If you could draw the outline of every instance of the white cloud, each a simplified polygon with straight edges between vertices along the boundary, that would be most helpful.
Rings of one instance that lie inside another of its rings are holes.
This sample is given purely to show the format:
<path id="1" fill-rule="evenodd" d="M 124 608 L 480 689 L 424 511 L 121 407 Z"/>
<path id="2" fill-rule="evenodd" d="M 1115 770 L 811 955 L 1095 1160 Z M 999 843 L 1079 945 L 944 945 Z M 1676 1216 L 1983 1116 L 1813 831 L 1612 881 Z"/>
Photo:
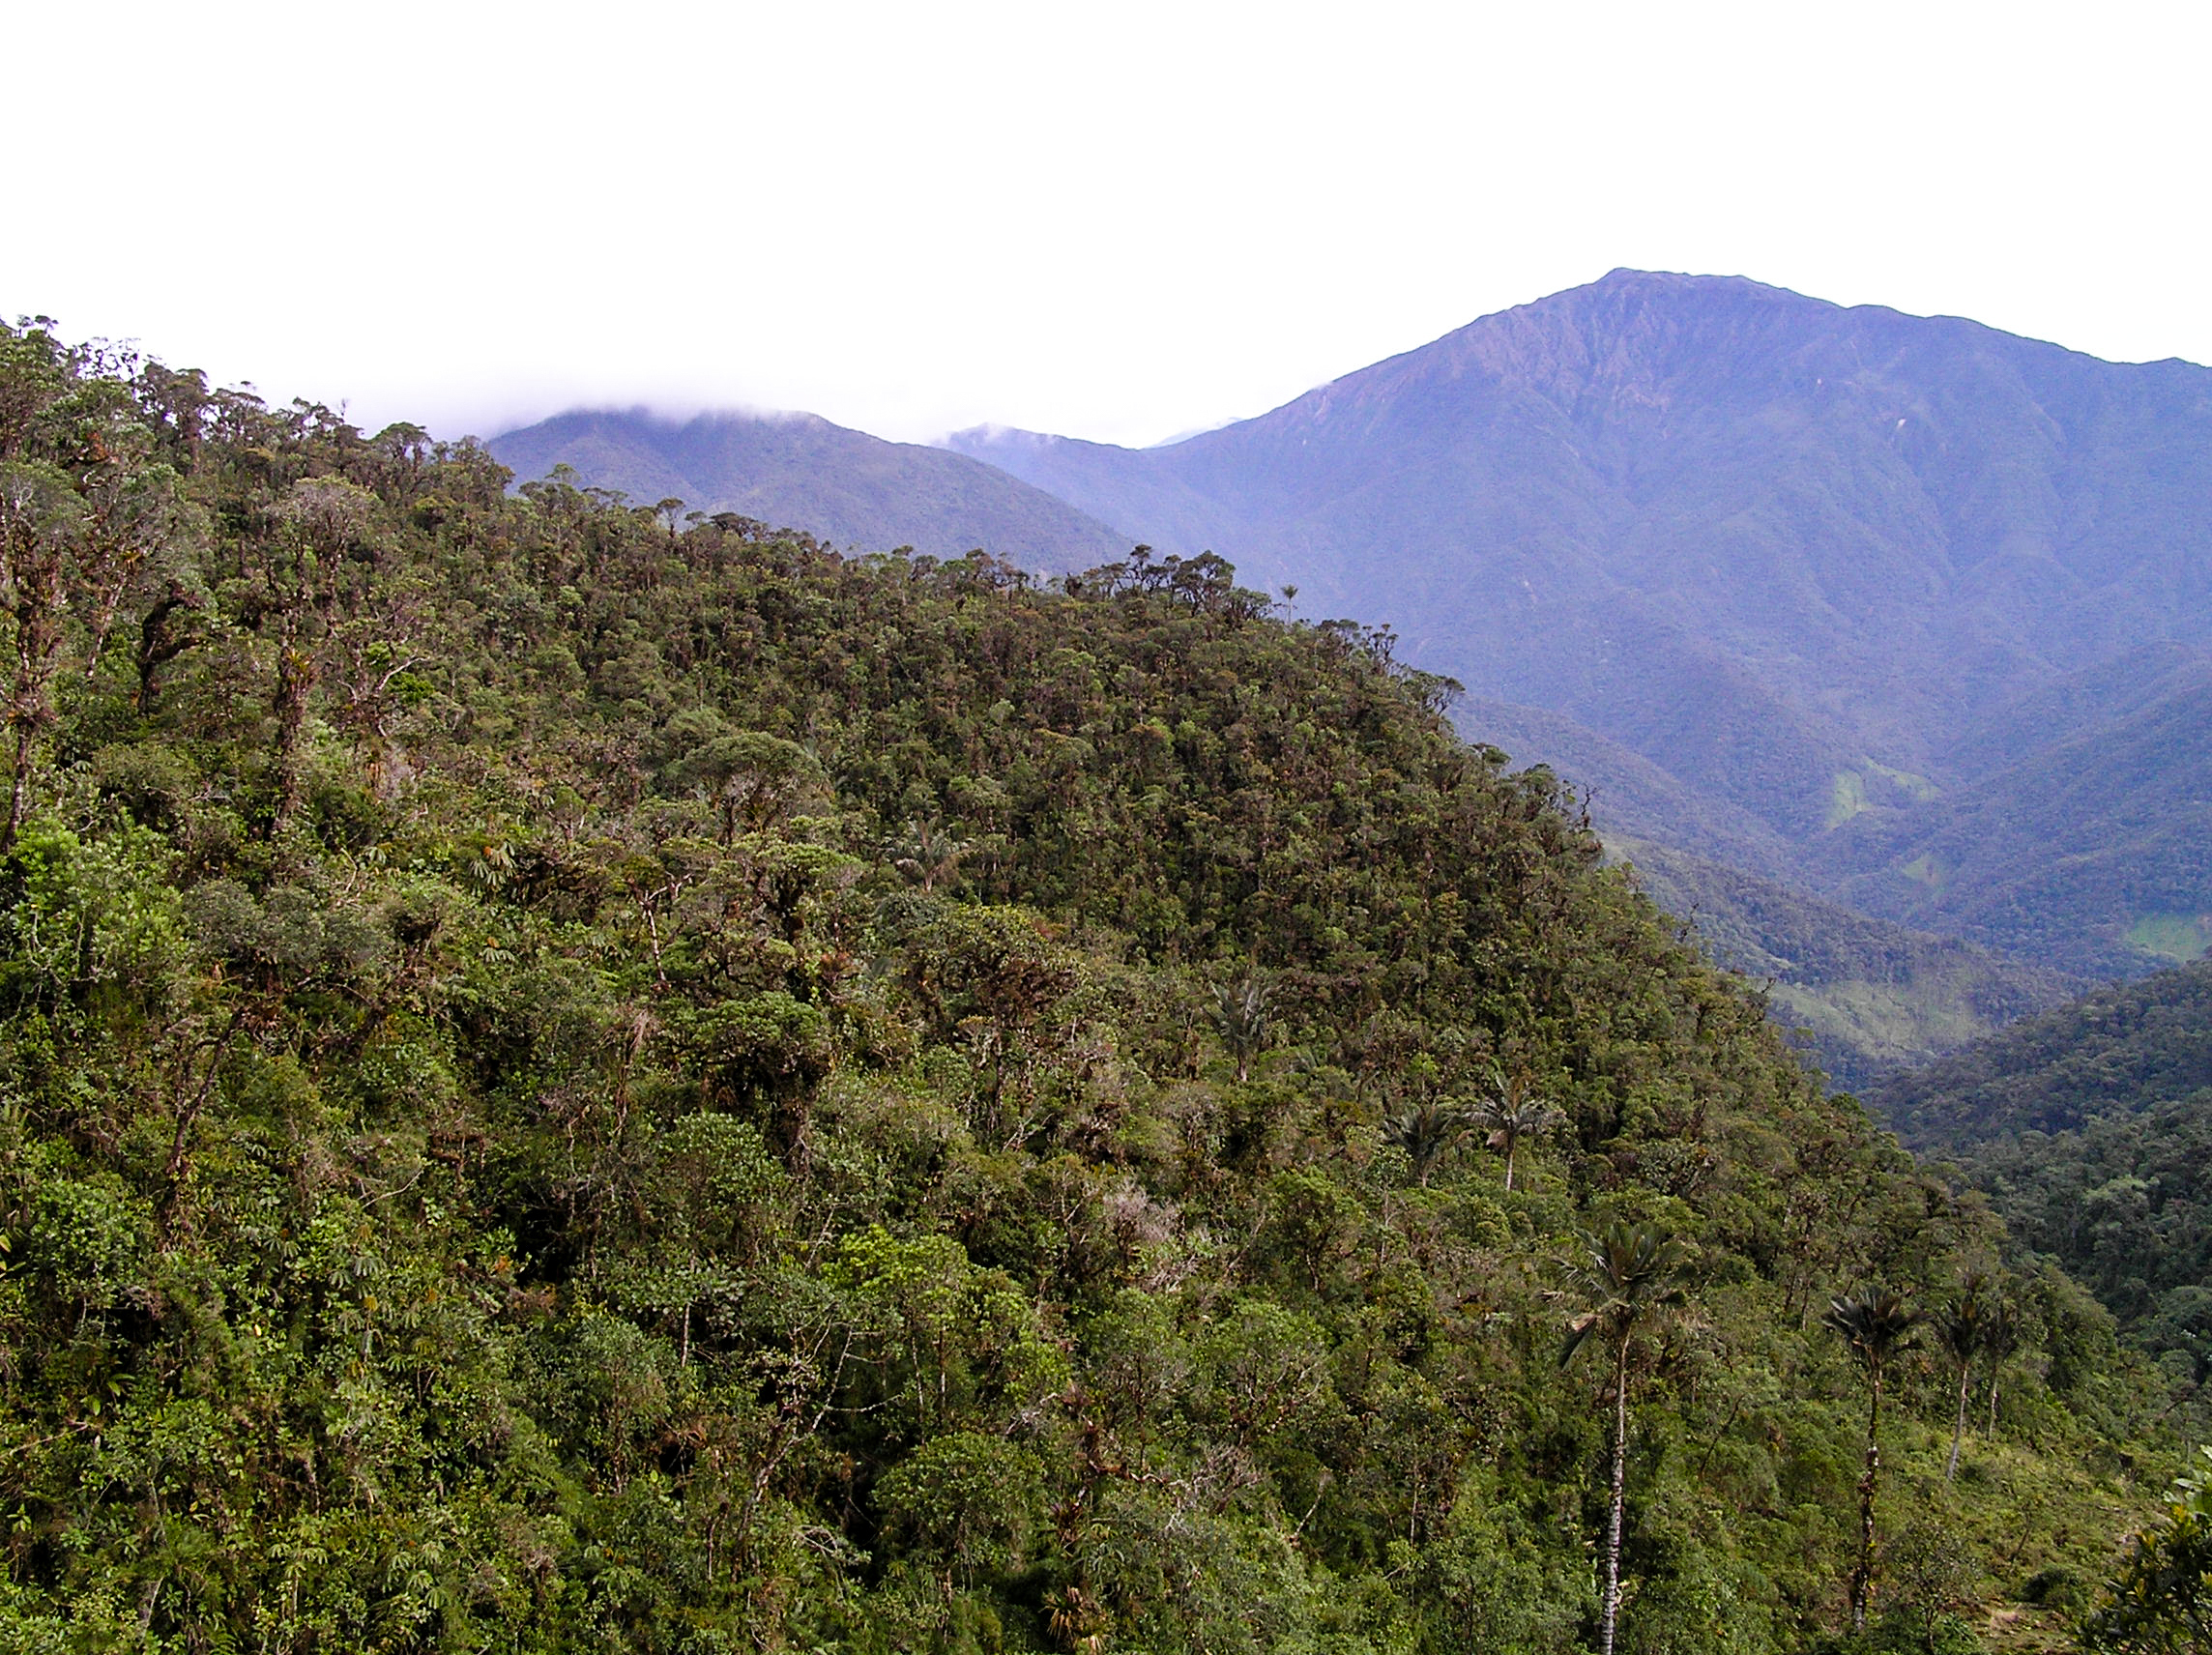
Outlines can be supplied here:
<path id="1" fill-rule="evenodd" d="M 1139 444 L 1247 413 L 1491 311 L 1627 265 L 1744 274 L 1833 299 L 1963 314 L 2115 358 L 2212 357 L 2194 113 L 2212 15 L 2179 7 L 1638 5 L 1600 0 L 1571 7 L 1181 4 L 433 5 L 412 0 L 372 10 L 204 3 L 42 9 L 10 24 L 11 92 L 0 128 L 15 163 L 0 263 L 0 309 L 53 312 L 71 332 L 134 335 L 169 361 L 348 406 L 358 420 L 485 430 L 570 403 L 798 407 L 898 438 L 994 421 Z"/>

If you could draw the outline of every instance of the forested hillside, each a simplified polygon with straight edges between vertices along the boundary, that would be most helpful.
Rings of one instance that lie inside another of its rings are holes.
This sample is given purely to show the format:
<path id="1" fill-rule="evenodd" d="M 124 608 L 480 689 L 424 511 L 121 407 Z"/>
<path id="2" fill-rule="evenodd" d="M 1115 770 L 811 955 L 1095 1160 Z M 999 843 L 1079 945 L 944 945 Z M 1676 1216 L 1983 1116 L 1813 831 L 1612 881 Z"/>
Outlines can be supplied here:
<path id="1" fill-rule="evenodd" d="M 1894 1079 L 1877 1094 L 1882 1112 L 1912 1144 L 1955 1148 L 2018 1131 L 2058 1132 L 2075 1129 L 2097 1118 L 2137 1116 L 2156 1105 L 2212 1089 L 2212 964 L 2199 963 L 2128 985 L 2108 988 L 1999 1033 L 1974 1047 Z"/>
<path id="2" fill-rule="evenodd" d="M 1266 586 L 1296 585 L 1302 611 L 1396 623 L 1410 660 L 1458 678 L 1533 739 L 1514 750 L 1597 791 L 1600 828 L 1778 877 L 1868 913 L 2085 975 L 2141 973 L 2212 945 L 2212 809 L 2204 801 L 2207 653 L 2212 637 L 2212 369 L 2187 363 L 2113 363 L 1961 320 L 1826 303 L 1745 279 L 1625 271 L 1490 316 L 1237 424 L 1144 451 L 990 428 L 949 442 L 1165 550 L 1221 552 Z M 1470 706 L 1465 732 L 1502 741 Z"/>
<path id="3" fill-rule="evenodd" d="M 1928 1062 L 2023 1017 L 2063 1005 L 2082 988 L 2080 981 L 1994 953 L 1967 942 L 1910 931 L 1765 879 L 1668 847 L 1608 835 L 1609 852 L 1632 867 L 1638 884 L 1664 909 L 1690 923 L 1718 962 L 1764 986 L 1774 1019 L 1793 1031 L 1834 1087 L 1856 1091 L 1876 1086 L 1911 1064 Z"/>
<path id="4" fill-rule="evenodd" d="M 1959 774 L 1950 793 L 1916 809 L 1871 813 L 1837 836 L 1838 865 L 1856 869 L 1840 889 L 1871 910 L 2108 977 L 2139 973 L 2146 965 L 2194 960 L 2212 944 L 2212 672 L 2201 662 L 2160 686 L 2168 692 L 2061 740 L 2047 739 L 2027 756 L 1987 774 Z"/>
<path id="5" fill-rule="evenodd" d="M 1550 783 L 1451 735 L 1445 683 L 1393 664 L 1387 633 L 1283 623 L 1217 559 L 1128 559 L 1049 588 L 992 559 L 852 558 L 733 515 L 683 526 L 550 482 L 522 489 L 482 450 L 255 399 L 25 329 L 0 333 L 0 574 L 10 765 L 0 842 L 0 1646 L 27 1650 L 635 1650 L 1495 1651 L 2053 1647 L 2170 1471 L 2172 1386 L 2114 1345 L 2110 1318 L 2053 1266 L 2008 1267 L 2003 1233 L 1796 1064 L 1761 1013 L 1612 869 Z"/>
<path id="6" fill-rule="evenodd" d="M 1899 1076 L 1876 1094 L 1878 1108 L 1914 1143 L 1950 1151 L 2023 1243 L 2061 1263 L 2112 1309 L 2124 1333 L 2164 1363 L 2178 1380 L 2199 1387 L 2212 1376 L 2212 967 L 2200 964 L 2095 995 L 2002 1032 L 1937 1063 Z"/>

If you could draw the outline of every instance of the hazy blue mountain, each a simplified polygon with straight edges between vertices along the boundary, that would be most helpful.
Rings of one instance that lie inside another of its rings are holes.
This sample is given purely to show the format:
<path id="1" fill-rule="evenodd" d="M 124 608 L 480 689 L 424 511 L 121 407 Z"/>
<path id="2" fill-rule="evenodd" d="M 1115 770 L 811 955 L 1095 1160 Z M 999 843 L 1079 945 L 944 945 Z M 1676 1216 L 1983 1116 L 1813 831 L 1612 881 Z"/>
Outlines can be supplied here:
<path id="1" fill-rule="evenodd" d="M 2212 686 L 2212 655 L 2181 645 L 2163 644 L 2126 652 L 2086 670 L 2050 681 L 2017 697 L 1964 727 L 1943 742 L 1936 766 L 1947 774 L 1967 779 L 1989 776 L 2058 742 L 2091 734 L 2167 700 Z"/>
<path id="2" fill-rule="evenodd" d="M 1534 746 L 1499 742 L 1595 788 L 1597 817 L 1925 925 L 1958 929 L 2082 971 L 2143 969 L 2189 944 L 2191 915 L 2212 914 L 2212 870 L 2188 853 L 2198 783 L 2186 735 L 2192 662 L 2212 644 L 2212 370 L 2178 362 L 2118 365 L 1961 320 L 1834 305 L 1745 280 L 1627 273 L 1493 316 L 1248 421 L 1155 450 L 1132 450 L 989 428 L 951 442 L 1169 551 L 1219 550 L 1251 585 L 1299 586 L 1298 611 L 1394 622 L 1405 657 L 1469 684 L 1470 735 L 1493 710 L 1519 705 Z"/>
<path id="3" fill-rule="evenodd" d="M 1631 748 L 1557 712 L 1477 697 L 1464 697 L 1453 706 L 1454 718 L 1465 736 L 1501 748 L 1521 766 L 1541 762 L 1573 786 L 1608 837 L 1662 844 L 1771 880 L 1803 880 L 1801 847 L 1741 806 L 1698 788 Z"/>
<path id="4" fill-rule="evenodd" d="M 569 412 L 491 440 L 489 450 L 523 481 L 544 477 L 557 465 L 569 465 L 588 484 L 621 491 L 641 505 L 674 497 L 706 513 L 728 511 L 778 526 L 800 527 L 835 545 L 884 551 L 903 544 L 944 558 L 980 547 L 1016 564 L 1051 570 L 1090 566 L 1124 554 L 1130 544 L 1107 526 L 1003 471 L 941 449 L 888 442 L 809 415 L 718 413 L 678 422 L 636 410 Z"/>
<path id="5" fill-rule="evenodd" d="M 996 466 L 1104 521 L 1119 523 L 1123 519 L 1146 523 L 1150 545 L 1184 555 L 1237 541 L 1239 517 L 1234 505 L 1213 499 L 1156 462 L 1163 450 L 1135 450 L 1099 443 L 1000 426 L 984 426 L 948 437 L 947 447 Z M 1256 566 L 1241 572 L 1249 585 L 1267 572 Z"/>
<path id="6" fill-rule="evenodd" d="M 2195 958 L 2212 944 L 2212 674 L 2183 671 L 2166 678 L 2155 700 L 2102 718 L 2052 719 L 2056 739 L 1914 809 L 1870 813 L 1837 837 L 1839 857 L 1859 868 L 1840 888 L 1848 900 L 1872 912 L 2026 951 L 2095 974 L 2124 974 L 2147 959 L 2168 964 Z"/>

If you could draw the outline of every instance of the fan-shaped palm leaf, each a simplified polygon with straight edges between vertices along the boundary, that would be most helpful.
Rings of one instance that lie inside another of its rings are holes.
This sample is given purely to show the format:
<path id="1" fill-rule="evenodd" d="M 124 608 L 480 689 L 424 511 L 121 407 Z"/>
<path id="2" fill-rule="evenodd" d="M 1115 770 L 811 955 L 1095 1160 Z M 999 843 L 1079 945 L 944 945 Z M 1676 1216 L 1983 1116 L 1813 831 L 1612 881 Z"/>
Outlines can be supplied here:
<path id="1" fill-rule="evenodd" d="M 1517 1077 L 1503 1083 L 1476 1106 L 1475 1118 L 1486 1130 L 1486 1144 L 1490 1148 L 1502 1150 L 1505 1156 L 1505 1190 L 1513 1190 L 1517 1151 L 1522 1142 L 1538 1138 L 1560 1120 L 1561 1113 L 1543 1100 L 1528 1094 L 1524 1079 Z"/>
<path id="2" fill-rule="evenodd" d="M 1417 1181 L 1424 1187 L 1437 1161 L 1467 1132 L 1469 1123 L 1463 1112 L 1452 1105 L 1432 1100 L 1425 1100 L 1384 1119 L 1382 1129 L 1383 1141 L 1403 1150 L 1411 1163 Z"/>
<path id="3" fill-rule="evenodd" d="M 1584 1235 L 1582 1256 L 1563 1265 L 1563 1292 L 1579 1307 L 1571 1314 L 1560 1360 L 1563 1366 L 1594 1336 L 1602 1339 L 1612 1352 L 1615 1421 L 1605 1589 L 1602 1607 L 1601 1639 L 1603 1655 L 1612 1655 L 1619 1605 L 1619 1566 L 1624 1507 L 1630 1354 L 1636 1337 L 1679 1315 L 1690 1296 L 1685 1255 L 1678 1241 L 1659 1229 L 1615 1221 Z"/>
<path id="4" fill-rule="evenodd" d="M 1875 1497 L 1879 1469 L 1878 1424 L 1885 1368 L 1890 1361 L 1909 1348 L 1924 1318 L 1902 1295 L 1882 1288 L 1870 1288 L 1851 1297 L 1833 1299 L 1822 1322 L 1842 1337 L 1867 1372 L 1870 1388 L 1870 1406 L 1860 1489 L 1861 1551 L 1850 1582 L 1850 1614 L 1854 1633 L 1864 1632 L 1872 1579 L 1875 1534 Z"/>

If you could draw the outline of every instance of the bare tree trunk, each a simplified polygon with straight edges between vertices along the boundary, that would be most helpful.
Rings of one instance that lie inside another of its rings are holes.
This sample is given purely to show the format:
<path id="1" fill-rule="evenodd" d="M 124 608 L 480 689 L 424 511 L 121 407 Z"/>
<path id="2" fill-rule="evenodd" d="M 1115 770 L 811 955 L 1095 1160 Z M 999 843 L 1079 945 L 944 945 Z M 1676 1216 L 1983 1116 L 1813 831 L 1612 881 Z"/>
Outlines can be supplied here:
<path id="1" fill-rule="evenodd" d="M 1602 1655 L 1613 1655 L 1619 1601 L 1619 1571 L 1624 1511 L 1625 1451 L 1628 1429 L 1627 1392 L 1628 1340 L 1625 1332 L 1617 1348 L 1615 1372 L 1615 1412 L 1611 1472 L 1611 1506 L 1606 1557 L 1606 1577 L 1602 1609 Z"/>
<path id="2" fill-rule="evenodd" d="M 4 828 L 0 828 L 0 851 L 13 846 L 30 811 L 31 781 L 40 742 L 55 718 L 48 688 L 58 669 L 58 656 L 62 638 L 57 566 L 48 580 L 46 569 L 18 572 L 15 583 L 25 594 L 15 606 L 15 668 L 6 717 L 15 730 L 9 807 Z"/>
<path id="3" fill-rule="evenodd" d="M 30 812 L 32 777 L 41 744 L 56 718 L 50 688 L 59 672 L 67 601 L 68 542 L 74 530 L 77 503 L 73 495 L 61 500 L 59 487 L 35 478 L 10 479 L 0 504 L 0 612 L 12 623 L 11 656 L 4 709 L 5 725 L 14 732 L 10 798 L 5 825 L 0 827 L 0 851 L 12 846 Z"/>
<path id="4" fill-rule="evenodd" d="M 14 757 L 9 809 L 4 826 L 0 826 L 0 852 L 12 848 L 28 815 L 30 796 L 29 781 L 39 730 L 38 726 L 26 720 L 17 723 Z"/>
<path id="5" fill-rule="evenodd" d="M 171 630 L 170 622 L 181 613 L 189 615 L 198 607 L 174 586 L 147 611 L 141 622 L 135 656 L 138 684 L 134 705 L 141 713 L 153 711 L 157 690 L 156 678 L 160 668 L 190 648 L 193 641 L 189 632 Z"/>
<path id="6" fill-rule="evenodd" d="M 1871 1366 L 1871 1401 L 1864 1466 L 1859 1484 L 1861 1541 L 1859 1557 L 1850 1582 L 1850 1616 L 1853 1633 L 1861 1633 L 1865 1629 L 1871 1586 L 1875 1535 L 1875 1495 L 1879 1467 L 1878 1437 L 1878 1417 L 1881 1395 L 1881 1378 L 1878 1363 Z"/>
<path id="7" fill-rule="evenodd" d="M 1970 1384 L 1970 1364 L 1963 1362 L 1959 1389 L 1958 1405 L 1953 1437 L 1946 1468 L 1946 1482 L 1955 1480 L 1968 1407 Z"/>

